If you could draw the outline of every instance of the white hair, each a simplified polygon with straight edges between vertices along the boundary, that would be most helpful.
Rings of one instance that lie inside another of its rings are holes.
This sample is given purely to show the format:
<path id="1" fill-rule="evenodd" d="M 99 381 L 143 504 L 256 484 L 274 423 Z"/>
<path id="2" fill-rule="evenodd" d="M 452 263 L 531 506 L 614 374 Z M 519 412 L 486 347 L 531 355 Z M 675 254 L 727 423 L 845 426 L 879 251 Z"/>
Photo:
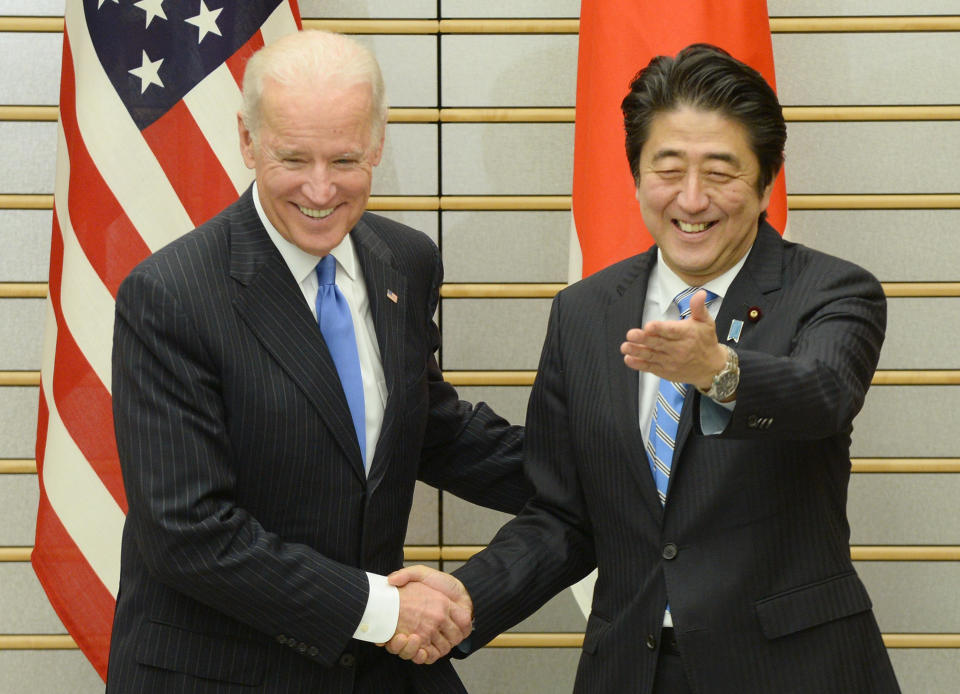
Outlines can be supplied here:
<path id="1" fill-rule="evenodd" d="M 261 103 L 265 80 L 269 79 L 283 85 L 350 86 L 357 84 L 370 84 L 372 98 L 371 117 L 371 130 L 372 146 L 380 141 L 387 121 L 388 109 L 382 75 L 376 59 L 370 50 L 355 40 L 341 34 L 317 30 L 305 30 L 284 36 L 259 50 L 248 61 L 245 68 L 242 91 L 243 101 L 241 117 L 256 147 L 262 116 Z"/>

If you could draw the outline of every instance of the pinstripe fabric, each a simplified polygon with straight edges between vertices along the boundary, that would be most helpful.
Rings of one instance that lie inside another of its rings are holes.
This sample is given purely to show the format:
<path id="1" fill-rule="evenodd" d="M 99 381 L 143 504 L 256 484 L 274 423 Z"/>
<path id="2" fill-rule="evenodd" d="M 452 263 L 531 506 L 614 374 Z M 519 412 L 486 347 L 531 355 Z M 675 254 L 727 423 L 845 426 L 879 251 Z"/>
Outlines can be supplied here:
<path id="1" fill-rule="evenodd" d="M 258 220 L 249 192 L 213 220 L 150 257 L 130 274 L 118 293 L 114 348 L 114 415 L 129 512 L 124 530 L 120 585 L 108 673 L 108 692 L 459 692 L 463 689 L 448 663 L 418 669 L 373 646 L 351 640 L 367 600 L 366 570 L 383 573 L 399 568 L 415 479 L 421 478 L 471 500 L 515 512 L 530 492 L 519 471 L 520 433 L 481 404 L 475 407 L 457 400 L 455 391 L 443 381 L 433 356 L 439 335 L 432 321 L 441 277 L 437 248 L 422 234 L 374 215 L 365 215 L 352 233 L 367 284 L 388 388 L 383 428 L 368 478 L 364 473 L 352 421 L 331 359 L 302 293 Z M 400 298 L 395 304 L 386 297 L 388 288 Z"/>
<path id="2" fill-rule="evenodd" d="M 527 416 L 526 469 L 538 492 L 522 514 L 503 528 L 491 545 L 456 572 L 473 597 L 477 625 L 471 641 L 476 647 L 529 614 L 553 594 L 597 565 L 599 572 L 574 691 L 650 693 L 658 651 L 646 644 L 658 636 L 668 598 L 686 673 L 697 694 L 887 694 L 899 691 L 867 594 L 851 564 L 846 510 L 851 422 L 861 406 L 877 361 L 885 329 L 885 299 L 877 281 L 857 266 L 787 242 L 763 224 L 747 261 L 728 291 L 715 324 L 722 340 L 734 318 L 745 322 L 737 349 L 742 377 L 730 423 L 721 436 L 702 436 L 697 430 L 699 394 L 688 392 L 681 414 L 669 496 L 661 507 L 637 425 L 637 375 L 624 366 L 618 348 L 626 331 L 641 322 L 648 275 L 656 259 L 655 250 L 624 261 L 571 286 L 556 297 Z M 760 307 L 763 319 L 751 323 L 746 318 L 751 307 Z"/>

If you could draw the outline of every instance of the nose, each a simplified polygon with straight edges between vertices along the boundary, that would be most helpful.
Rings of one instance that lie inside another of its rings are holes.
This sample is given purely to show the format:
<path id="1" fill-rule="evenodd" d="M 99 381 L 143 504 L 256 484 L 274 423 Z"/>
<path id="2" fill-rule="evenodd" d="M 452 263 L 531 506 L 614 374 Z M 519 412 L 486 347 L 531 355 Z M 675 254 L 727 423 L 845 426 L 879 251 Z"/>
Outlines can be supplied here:
<path id="1" fill-rule="evenodd" d="M 331 174 L 329 167 L 323 163 L 317 163 L 311 167 L 306 179 L 303 184 L 302 189 L 304 194 L 311 202 L 320 206 L 324 203 L 329 201 L 336 195 L 336 185 Z"/>
<path id="2" fill-rule="evenodd" d="M 709 206 L 709 201 L 704 188 L 700 179 L 696 172 L 689 172 L 683 179 L 680 190 L 677 197 L 677 202 L 681 209 L 692 214 L 701 212 Z"/>

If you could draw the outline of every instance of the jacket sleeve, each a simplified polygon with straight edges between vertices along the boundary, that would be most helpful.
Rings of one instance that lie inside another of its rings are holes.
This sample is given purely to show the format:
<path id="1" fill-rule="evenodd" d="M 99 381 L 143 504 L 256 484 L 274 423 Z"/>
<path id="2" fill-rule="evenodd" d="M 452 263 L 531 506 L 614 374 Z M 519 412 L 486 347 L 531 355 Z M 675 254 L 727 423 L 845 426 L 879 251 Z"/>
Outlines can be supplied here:
<path id="1" fill-rule="evenodd" d="M 454 573 L 465 585 L 474 603 L 475 628 L 469 642 L 469 650 L 478 649 L 495 636 L 530 615 L 558 592 L 585 576 L 595 565 L 591 526 L 582 492 L 577 463 L 570 442 L 560 334 L 560 295 L 554 300 L 546 340 L 528 408 L 525 470 L 537 492 L 521 513 L 502 528 L 487 547 Z"/>

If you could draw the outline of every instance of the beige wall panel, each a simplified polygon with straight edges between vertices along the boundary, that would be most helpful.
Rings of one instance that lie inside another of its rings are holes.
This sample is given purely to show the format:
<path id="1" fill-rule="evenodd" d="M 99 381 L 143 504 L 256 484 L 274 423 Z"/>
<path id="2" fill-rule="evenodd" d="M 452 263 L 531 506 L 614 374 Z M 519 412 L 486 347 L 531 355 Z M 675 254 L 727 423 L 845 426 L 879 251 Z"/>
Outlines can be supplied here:
<path id="1" fill-rule="evenodd" d="M 870 389 L 864 406 L 854 423 L 852 454 L 859 457 L 954 457 L 960 454 L 960 429 L 957 425 L 960 408 L 960 388 L 953 386 L 877 386 Z"/>
<path id="2" fill-rule="evenodd" d="M 950 193 L 960 190 L 960 167 L 956 166 L 957 154 L 960 150 L 960 121 L 941 122 L 788 123 L 788 137 L 786 145 L 786 171 L 788 192 L 795 194 Z"/>
<path id="3" fill-rule="evenodd" d="M 889 654 L 903 694 L 955 694 L 960 680 L 960 659 L 955 649 L 889 649 Z"/>
<path id="4" fill-rule="evenodd" d="M 44 299 L 0 299 L 0 337 L 0 370 L 35 370 L 40 368 L 43 332 L 46 316 Z"/>
<path id="5" fill-rule="evenodd" d="M 446 107 L 569 107 L 575 104 L 578 35 L 532 34 L 528 35 L 447 35 L 442 38 L 442 105 Z"/>
<path id="6" fill-rule="evenodd" d="M 572 18 L 579 17 L 580 5 L 579 0 L 484 0 L 480 3 L 475 0 L 441 0 L 441 13 L 444 18 L 479 18 L 483 17 L 504 18 L 528 18 L 549 17 Z"/>
<path id="7" fill-rule="evenodd" d="M 523 648 L 498 649 L 486 648 L 465 659 L 452 661 L 468 692 L 479 694 L 557 694 L 572 691 L 580 652 L 579 648 L 557 648 L 553 649 Z"/>
<path id="8" fill-rule="evenodd" d="M 960 315 L 960 297 L 943 298 L 888 298 L 888 318 L 886 338 L 880 357 L 879 369 L 960 369 L 960 352 L 957 348 L 958 333 L 956 329 L 949 329 Z"/>
<path id="9" fill-rule="evenodd" d="M 447 282 L 567 282 L 568 252 L 571 216 L 567 211 L 465 212 L 443 212 L 443 255 Z"/>
<path id="10" fill-rule="evenodd" d="M 48 276 L 50 247 L 52 224 L 52 212 L 44 210 L 0 210 L 0 282 L 45 282 Z"/>
<path id="11" fill-rule="evenodd" d="M 960 2 L 956 0 L 872 0 L 868 3 L 861 0 L 768 0 L 768 8 L 770 16 L 847 16 L 864 15 L 868 16 L 881 15 L 947 15 L 960 13 Z"/>
<path id="12" fill-rule="evenodd" d="M 436 18 L 437 0 L 298 0 L 302 18 L 385 18 L 394 19 L 417 18 Z"/>
<path id="13" fill-rule="evenodd" d="M 63 15 L 65 4 L 65 0 L 0 0 L 0 16 L 9 15 L 42 16 L 59 15 Z"/>
<path id="14" fill-rule="evenodd" d="M 851 543 L 868 545 L 905 544 L 934 544 L 957 545 L 960 541 L 960 475 L 945 473 L 865 473 L 852 475 L 849 489 L 848 512 L 851 528 Z M 897 431 L 912 431 L 906 426 L 896 426 Z M 959 619 L 955 630 L 960 631 Z"/>
<path id="15" fill-rule="evenodd" d="M 434 195 L 438 194 L 437 141 L 437 124 L 391 124 L 387 126 L 384 152 L 380 165 L 374 169 L 372 195 Z"/>
<path id="16" fill-rule="evenodd" d="M 104 684 L 97 673 L 78 649 L 70 651 L 0 651 L 0 692 L 7 694 L 103 694 Z"/>
<path id="17" fill-rule="evenodd" d="M 35 526 L 39 495 L 37 474 L 1 474 L 0 479 L 0 506 L 3 510 L 0 516 L 0 546 L 33 546 L 35 539 Z"/>
<path id="18" fill-rule="evenodd" d="M 863 33 L 773 34 L 773 43 L 779 99 L 785 105 L 848 105 L 955 104 L 960 102 L 960 40 L 955 32 L 905 32 L 901 33 Z M 867 3 L 871 11 L 873 3 Z"/>
<path id="19" fill-rule="evenodd" d="M 440 216 L 438 212 L 426 211 L 381 211 L 377 210 L 376 214 L 399 222 L 425 233 L 437 244 L 439 235 Z"/>
<path id="20" fill-rule="evenodd" d="M 790 212 L 787 238 L 855 262 L 869 270 L 882 281 L 954 281 L 958 279 L 956 250 L 960 225 L 960 210 L 795 210 Z"/>
<path id="21" fill-rule="evenodd" d="M 2 386 L 0 390 L 0 458 L 34 458 L 35 448 L 39 391 L 38 387 L 14 387 Z M 4 477 L 0 476 L 0 482 Z M 0 547 L 4 542 L 0 541 Z"/>
<path id="22" fill-rule="evenodd" d="M 59 101 L 59 86 L 62 55 L 62 33 L 24 33 L 0 32 L 0 63 L 5 67 L 0 73 L 0 103 L 7 105 L 56 105 Z"/>
<path id="23" fill-rule="evenodd" d="M 525 421 L 527 404 L 530 393 L 530 386 L 462 386 L 457 388 L 460 398 L 473 403 L 482 401 L 487 403 L 501 416 L 513 424 L 523 425 Z"/>
<path id="24" fill-rule="evenodd" d="M 0 122 L 0 171 L 0 194 L 48 194 L 53 192 L 55 170 L 57 125 L 51 122 L 9 122 Z"/>
<path id="25" fill-rule="evenodd" d="M 0 562 L 0 586 L 4 586 L 0 593 L 0 634 L 53 634 L 66 633 L 66 630 L 52 608 L 29 562 Z"/>
<path id="26" fill-rule="evenodd" d="M 485 124 L 446 124 L 441 128 L 443 193 L 447 195 L 521 195 L 532 194 L 569 195 L 572 187 L 573 124 Z"/>
<path id="27" fill-rule="evenodd" d="M 488 543 L 502 526 L 514 516 L 509 514 L 477 506 L 445 492 L 442 499 L 443 509 L 443 542 L 447 545 L 483 545 Z"/>
<path id="28" fill-rule="evenodd" d="M 551 299 L 444 299 L 443 304 L 443 330 L 444 368 L 462 370 L 537 369 L 551 304 Z"/>
<path id="29" fill-rule="evenodd" d="M 439 494 L 436 489 L 418 481 L 415 486 L 412 509 L 410 515 L 405 541 L 406 545 L 437 545 L 439 541 L 438 515 L 439 509 Z"/>
<path id="30" fill-rule="evenodd" d="M 376 56 L 381 67 L 385 84 L 388 103 L 392 107 L 436 107 L 438 102 L 437 97 L 437 37 L 433 35 L 354 35 L 357 40 L 370 48 Z"/>
<path id="31" fill-rule="evenodd" d="M 960 562 L 856 562 L 856 569 L 869 591 L 880 628 L 884 633 L 898 633 L 931 632 L 954 633 L 960 631 Z"/>

